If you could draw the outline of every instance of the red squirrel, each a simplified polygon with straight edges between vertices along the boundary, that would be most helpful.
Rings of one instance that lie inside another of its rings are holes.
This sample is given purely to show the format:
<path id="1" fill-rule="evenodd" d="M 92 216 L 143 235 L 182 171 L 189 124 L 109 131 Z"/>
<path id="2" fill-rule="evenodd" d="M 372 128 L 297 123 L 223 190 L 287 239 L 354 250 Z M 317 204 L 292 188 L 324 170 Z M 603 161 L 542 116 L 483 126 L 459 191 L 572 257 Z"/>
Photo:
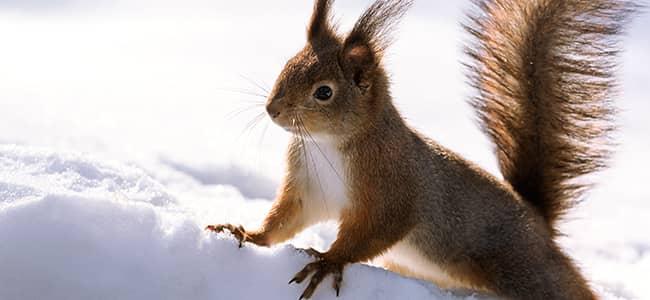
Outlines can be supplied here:
<path id="1" fill-rule="evenodd" d="M 333 288 L 338 296 L 345 265 L 383 257 L 388 269 L 409 276 L 426 279 L 446 287 L 462 287 L 484 291 L 509 299 L 597 299 L 596 295 L 568 255 L 557 245 L 558 221 L 590 186 L 575 179 L 606 167 L 609 155 L 606 139 L 612 130 L 613 66 L 617 51 L 615 43 L 635 5 L 625 0 L 475 0 L 476 8 L 465 27 L 475 41 L 468 46 L 470 79 L 478 94 L 472 101 L 484 130 L 494 143 L 503 181 L 409 127 L 392 102 L 389 79 L 382 60 L 395 24 L 412 4 L 412 0 L 377 0 L 363 14 L 348 34 L 339 34 L 331 22 L 332 0 L 316 0 L 307 32 L 307 45 L 286 64 L 269 96 L 265 107 L 272 121 L 292 134 L 287 157 L 287 169 L 275 202 L 260 228 L 250 230 L 228 224 L 207 226 L 213 232 L 230 231 L 240 241 L 267 247 L 288 240 L 308 226 L 327 220 L 340 221 L 338 236 L 327 252 L 307 251 L 316 258 L 289 281 L 298 284 L 310 278 L 301 298 L 310 298 L 325 276 L 333 275 Z"/>

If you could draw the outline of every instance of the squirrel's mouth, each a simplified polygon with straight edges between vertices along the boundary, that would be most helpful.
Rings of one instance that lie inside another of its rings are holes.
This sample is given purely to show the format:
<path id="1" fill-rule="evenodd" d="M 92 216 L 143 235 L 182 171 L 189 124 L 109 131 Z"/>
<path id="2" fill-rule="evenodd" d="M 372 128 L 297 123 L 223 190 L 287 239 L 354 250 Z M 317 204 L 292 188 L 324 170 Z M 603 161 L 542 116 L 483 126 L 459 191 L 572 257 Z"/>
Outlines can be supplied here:
<path id="1" fill-rule="evenodd" d="M 283 120 L 272 119 L 273 122 L 281 128 L 288 132 L 292 133 L 296 133 L 300 131 L 299 126 L 296 124 L 292 124 L 289 122 L 283 122 Z"/>
<path id="2" fill-rule="evenodd" d="M 288 122 L 282 122 L 281 120 L 273 119 L 271 121 L 286 131 L 294 133 L 295 132 L 299 130 L 297 126 L 296 125 L 288 124 Z"/>
<path id="3" fill-rule="evenodd" d="M 287 125 L 285 126 L 280 126 L 281 128 L 290 133 L 294 135 L 299 136 L 307 135 L 309 134 L 307 130 L 298 126 L 295 126 Z"/>
<path id="4" fill-rule="evenodd" d="M 300 126 L 294 121 L 295 122 L 292 122 L 283 118 L 271 118 L 272 122 L 279 126 L 281 128 L 288 132 L 296 134 L 300 132 L 301 130 Z"/>
<path id="5" fill-rule="evenodd" d="M 281 128 L 290 133 L 296 135 L 308 135 L 314 133 L 313 129 L 309 127 L 309 124 L 306 124 L 299 119 L 295 118 L 291 118 L 280 116 L 275 118 L 271 118 L 272 122 Z"/>

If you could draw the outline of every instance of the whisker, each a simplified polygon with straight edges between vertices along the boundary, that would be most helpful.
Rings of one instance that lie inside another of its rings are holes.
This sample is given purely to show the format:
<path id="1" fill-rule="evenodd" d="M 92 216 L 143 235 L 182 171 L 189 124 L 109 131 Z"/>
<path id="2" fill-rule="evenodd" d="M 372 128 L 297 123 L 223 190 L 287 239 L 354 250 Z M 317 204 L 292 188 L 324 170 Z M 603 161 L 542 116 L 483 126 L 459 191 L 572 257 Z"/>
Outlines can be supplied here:
<path id="1" fill-rule="evenodd" d="M 257 114 L 253 119 L 247 123 L 246 128 L 248 130 L 252 130 L 264 117 L 264 112 L 260 112 L 262 113 Z"/>
<path id="2" fill-rule="evenodd" d="M 239 135 L 238 140 L 248 140 L 248 138 L 253 130 L 259 123 L 264 117 L 264 112 L 258 114 L 254 117 L 248 122 L 247 123 L 244 128 Z"/>
<path id="3" fill-rule="evenodd" d="M 228 92 L 240 94 L 245 95 L 253 96 L 266 99 L 268 98 L 268 92 L 265 94 L 260 93 L 246 90 L 240 89 L 219 88 L 218 89 L 217 87 L 218 90 Z"/>
<path id="4" fill-rule="evenodd" d="M 321 192 L 322 199 L 321 199 L 325 208 L 327 215 L 329 215 L 330 214 L 326 199 L 324 198 L 326 197 L 318 171 L 318 168 L 315 163 L 312 153 L 305 148 L 304 152 L 308 155 L 309 155 L 311 162 L 314 167 L 314 169 L 319 188 Z M 301 117 L 297 115 L 298 123 L 299 127 L 302 128 L 301 131 L 309 135 L 309 133 L 307 129 L 304 125 L 304 123 Z M 303 140 L 303 146 L 304 144 L 304 138 Z"/>
<path id="5" fill-rule="evenodd" d="M 252 104 L 241 108 L 237 108 L 228 113 L 224 116 L 226 119 L 230 120 L 242 114 L 242 113 L 250 111 L 254 109 L 257 109 L 264 106 L 264 104 Z"/>
<path id="6" fill-rule="evenodd" d="M 307 182 L 311 182 L 310 176 L 309 165 L 309 161 L 307 157 L 307 151 L 308 151 L 305 144 L 305 139 L 302 127 L 297 122 L 297 114 L 294 113 L 292 119 L 292 127 L 296 129 L 300 143 L 302 153 L 305 166 L 305 170 L 307 179 Z"/>
<path id="7" fill-rule="evenodd" d="M 251 138 L 257 127 L 264 118 L 267 112 L 263 111 L 253 116 L 246 124 L 245 124 L 236 137 L 234 142 L 236 146 L 233 149 L 237 155 L 243 157 L 247 157 L 254 154 L 254 149 L 260 149 L 255 147 L 250 147 L 251 143 L 255 143 L 255 139 Z M 257 154 L 256 157 L 260 157 Z"/>
<path id="8" fill-rule="evenodd" d="M 267 89 L 262 86 L 261 85 L 250 78 L 247 77 L 241 74 L 239 76 L 250 83 L 251 84 L 255 86 L 266 93 L 266 94 L 270 94 L 269 89 Z"/>
<path id="9" fill-rule="evenodd" d="M 308 137 L 311 141 L 313 145 L 317 148 L 320 153 L 327 162 L 330 167 L 334 172 L 342 183 L 345 184 L 345 182 L 342 177 L 336 169 L 331 161 L 324 152 L 315 140 L 309 131 L 305 128 L 305 131 Z"/>
<path id="10" fill-rule="evenodd" d="M 268 119 L 264 118 L 263 120 L 267 120 L 267 121 L 262 131 L 262 134 L 260 140 L 258 144 L 258 148 L 261 148 L 265 137 L 265 135 L 269 127 L 270 123 L 269 121 L 268 123 Z"/>
<path id="11" fill-rule="evenodd" d="M 268 118 L 262 118 L 262 122 L 266 123 L 265 124 L 263 130 L 262 128 L 262 133 L 258 141 L 257 148 L 256 146 L 257 152 L 255 164 L 255 165 L 259 167 L 260 165 L 260 161 L 262 158 L 262 148 L 265 137 L 265 135 L 269 126 L 271 122 Z"/>

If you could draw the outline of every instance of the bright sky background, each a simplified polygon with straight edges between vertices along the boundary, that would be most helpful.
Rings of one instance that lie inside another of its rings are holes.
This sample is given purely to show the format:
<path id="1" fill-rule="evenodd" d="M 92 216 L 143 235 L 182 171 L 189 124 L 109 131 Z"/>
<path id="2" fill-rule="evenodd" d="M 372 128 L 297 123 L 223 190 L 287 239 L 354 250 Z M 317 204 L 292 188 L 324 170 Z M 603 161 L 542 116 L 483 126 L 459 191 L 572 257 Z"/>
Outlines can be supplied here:
<path id="1" fill-rule="evenodd" d="M 235 160 L 249 164 L 252 158 L 259 159 L 259 149 L 272 151 L 254 166 L 265 169 L 281 166 L 286 134 L 272 125 L 261 137 L 268 120 L 264 120 L 249 134 L 241 134 L 246 125 L 261 108 L 233 115 L 252 101 L 263 100 L 228 91 L 233 90 L 259 91 L 244 76 L 268 88 L 285 63 L 304 43 L 304 30 L 312 5 L 311 1 L 194 1 L 58 0 L 0 0 L 0 34 L 3 38 L 0 54 L 0 108 L 15 111 L 14 120 L 0 121 L 0 139 L 17 142 L 34 139 L 12 133 L 11 127 L 18 125 L 32 131 L 43 145 L 69 145 L 71 138 L 82 150 L 93 151 L 93 146 L 117 151 L 166 153 L 165 149 L 183 150 L 187 157 L 196 157 Z M 463 18 L 462 11 L 469 1 L 416 1 L 416 5 L 405 19 L 387 61 L 393 76 L 395 101 L 413 125 L 494 171 L 494 163 L 487 144 L 470 119 L 474 117 L 464 101 L 472 91 L 466 85 L 461 66 L 464 35 L 459 25 Z M 647 15 L 637 19 L 624 45 L 626 51 L 622 67 L 624 98 L 617 104 L 632 111 L 648 111 L 647 87 L 650 82 L 650 40 L 648 33 L 650 19 Z M 344 32 L 370 1 L 339 1 L 334 8 Z M 624 130 L 645 131 L 644 114 L 623 114 Z M 64 113 L 73 110 L 76 116 Z"/>
<path id="2" fill-rule="evenodd" d="M 264 118 L 252 131 L 245 131 L 246 124 L 262 111 L 261 107 L 236 114 L 262 98 L 231 92 L 237 90 L 260 92 L 246 77 L 269 89 L 286 61 L 304 45 L 306 25 L 313 2 L 296 0 L 256 1 L 192 0 L 188 1 L 66 0 L 0 0 L 0 143 L 17 143 L 78 151 L 137 164 L 147 160 L 177 161 L 202 166 L 233 164 L 266 176 L 277 182 L 282 170 L 287 134 Z M 472 112 L 464 102 L 473 91 L 466 84 L 461 65 L 463 41 L 467 38 L 460 26 L 464 8 L 470 1 L 445 1 L 417 0 L 415 6 L 405 18 L 386 62 L 392 75 L 395 101 L 407 119 L 418 129 L 491 171 L 497 172 L 490 145 L 474 125 Z M 615 103 L 621 108 L 618 152 L 611 170 L 595 178 L 600 184 L 588 201 L 575 215 L 569 233 L 600 235 L 590 241 L 595 249 L 607 248 L 610 243 L 638 242 L 650 248 L 646 232 L 627 229 L 647 227 L 650 192 L 647 188 L 647 173 L 650 166 L 650 124 L 647 120 L 650 108 L 650 13 L 636 18 L 622 44 L 625 51 L 621 61 L 622 95 Z M 371 0 L 340 1 L 334 6 L 342 31 L 346 31 Z M 579 223 L 586 218 L 595 222 Z"/>
<path id="3" fill-rule="evenodd" d="M 262 92 L 247 78 L 269 89 L 285 62 L 304 45 L 306 24 L 311 12 L 312 1 L 219 1 L 197 0 L 186 1 L 68 0 L 0 0 L 0 113 L 0 142 L 22 143 L 65 148 L 137 160 L 142 157 L 192 161 L 198 164 L 238 164 L 277 180 L 288 135 L 265 118 L 251 130 L 246 130 L 248 124 L 263 108 L 250 103 L 264 99 L 232 91 Z M 421 1 L 417 2 L 401 25 L 386 62 L 392 75 L 395 101 L 407 119 L 418 129 L 492 171 L 497 172 L 490 145 L 473 123 L 473 113 L 464 102 L 473 91 L 466 84 L 461 63 L 464 59 L 462 49 L 466 36 L 459 25 L 470 1 Z M 645 119 L 650 110 L 649 96 L 650 72 L 650 14 L 636 18 L 623 42 L 624 53 L 621 66 L 622 96 L 616 103 L 622 108 L 620 146 L 612 178 L 638 197 L 644 181 L 638 174 L 650 166 L 650 144 L 647 140 L 650 124 Z M 334 11 L 342 32 L 346 31 L 371 1 L 336 1 Z"/>

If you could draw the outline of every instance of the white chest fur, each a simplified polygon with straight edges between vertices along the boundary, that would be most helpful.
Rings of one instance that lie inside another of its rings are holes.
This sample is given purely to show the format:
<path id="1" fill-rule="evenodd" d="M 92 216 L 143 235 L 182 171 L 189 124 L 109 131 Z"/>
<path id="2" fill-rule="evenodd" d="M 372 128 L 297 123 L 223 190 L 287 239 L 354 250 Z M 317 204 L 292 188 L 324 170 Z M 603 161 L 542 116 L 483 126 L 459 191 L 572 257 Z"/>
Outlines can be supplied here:
<path id="1" fill-rule="evenodd" d="M 339 149 L 336 141 L 330 137 L 324 136 L 313 136 L 313 140 L 307 138 L 304 142 L 304 152 L 302 156 L 303 162 L 304 189 L 303 194 L 303 207 L 308 218 L 315 222 L 334 219 L 338 219 L 342 210 L 349 204 L 348 189 L 348 174 L 346 161 Z"/>

